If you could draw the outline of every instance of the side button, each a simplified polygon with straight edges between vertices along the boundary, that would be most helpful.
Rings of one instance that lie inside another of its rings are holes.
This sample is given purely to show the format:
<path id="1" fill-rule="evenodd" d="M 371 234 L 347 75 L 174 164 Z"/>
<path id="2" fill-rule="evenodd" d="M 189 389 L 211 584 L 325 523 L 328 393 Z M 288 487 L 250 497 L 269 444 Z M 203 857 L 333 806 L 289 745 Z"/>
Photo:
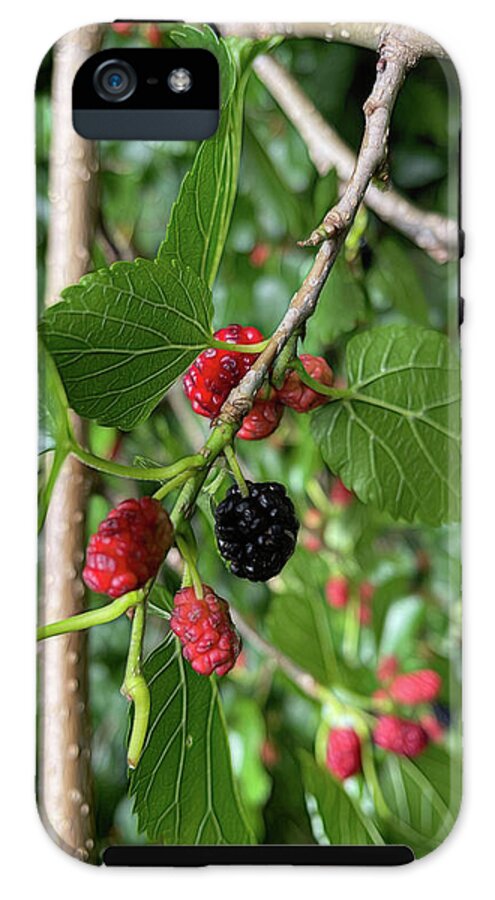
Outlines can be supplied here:
<path id="1" fill-rule="evenodd" d="M 459 297 L 458 308 L 458 321 L 459 327 L 461 327 L 464 321 L 464 316 L 465 302 L 463 297 Z"/>
<path id="2" fill-rule="evenodd" d="M 458 236 L 459 254 L 459 258 L 463 258 L 465 253 L 465 233 L 463 229 L 459 229 Z"/>

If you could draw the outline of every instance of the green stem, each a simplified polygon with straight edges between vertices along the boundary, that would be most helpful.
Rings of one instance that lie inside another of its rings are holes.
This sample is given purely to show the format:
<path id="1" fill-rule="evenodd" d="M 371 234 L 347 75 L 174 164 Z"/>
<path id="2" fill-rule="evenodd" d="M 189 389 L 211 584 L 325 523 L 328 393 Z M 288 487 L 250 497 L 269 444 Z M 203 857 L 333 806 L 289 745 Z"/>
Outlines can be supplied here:
<path id="1" fill-rule="evenodd" d="M 56 450 L 44 488 L 40 492 L 40 496 L 38 510 L 38 535 L 44 524 L 48 509 L 52 493 L 60 471 L 69 451 L 63 447 Z"/>
<path id="2" fill-rule="evenodd" d="M 196 565 L 195 554 L 187 541 L 182 535 L 175 533 L 175 541 L 178 548 L 185 563 L 187 572 L 190 575 L 196 596 L 201 600 L 203 597 L 203 587 Z"/>
<path id="3" fill-rule="evenodd" d="M 205 461 L 200 453 L 185 457 L 168 466 L 147 468 L 138 466 L 127 466 L 96 456 L 76 443 L 71 446 L 71 452 L 81 461 L 92 468 L 110 475 L 147 481 L 167 481 L 185 472 L 202 467 Z"/>
<path id="4" fill-rule="evenodd" d="M 227 445 L 223 452 L 232 473 L 240 490 L 242 497 L 249 497 L 249 491 L 238 461 L 237 457 L 233 449 L 232 445 Z"/>
<path id="5" fill-rule="evenodd" d="M 222 341 L 212 337 L 210 344 L 213 348 L 241 353 L 248 353 L 259 354 L 265 350 L 269 343 L 270 339 L 265 340 L 257 343 L 247 344 L 236 344 L 224 341 Z"/>
<path id="6" fill-rule="evenodd" d="M 128 609 L 141 603 L 145 595 L 146 588 L 127 594 L 102 607 L 84 612 L 56 622 L 39 627 L 37 631 L 37 640 L 41 640 L 58 635 L 80 631 L 94 626 L 111 622 L 123 615 Z"/>
<path id="7" fill-rule="evenodd" d="M 128 764 L 131 769 L 136 768 L 142 752 L 147 733 L 150 710 L 150 695 L 148 686 L 142 672 L 141 663 L 145 624 L 145 601 L 135 607 L 131 630 L 131 634 L 124 680 L 121 690 L 122 694 L 134 704 L 134 713 L 128 749 Z"/>
<path id="8" fill-rule="evenodd" d="M 153 499 L 161 500 L 170 493 L 180 487 L 191 478 L 191 471 L 189 470 L 176 476 L 166 483 L 153 494 Z"/>
<path id="9" fill-rule="evenodd" d="M 322 384 L 308 374 L 299 359 L 295 359 L 289 364 L 289 368 L 295 370 L 303 383 L 310 387 L 316 392 L 326 396 L 332 399 L 344 399 L 354 395 L 351 390 L 333 388 Z"/>

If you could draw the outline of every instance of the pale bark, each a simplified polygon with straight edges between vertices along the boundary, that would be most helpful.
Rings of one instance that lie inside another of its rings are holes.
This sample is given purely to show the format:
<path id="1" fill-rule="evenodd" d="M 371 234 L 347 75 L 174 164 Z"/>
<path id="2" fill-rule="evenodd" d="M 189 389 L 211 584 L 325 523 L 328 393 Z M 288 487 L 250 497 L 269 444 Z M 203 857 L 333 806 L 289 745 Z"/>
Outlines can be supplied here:
<path id="1" fill-rule="evenodd" d="M 40 645 L 40 677 L 39 800 L 41 816 L 53 839 L 69 853 L 83 860 L 94 860 L 95 843 L 90 758 L 90 734 L 87 698 L 86 634 L 74 634 L 57 637 Z M 74 75 L 83 62 L 100 47 L 101 29 L 93 26 L 74 31 L 60 40 L 54 50 L 49 192 L 50 208 L 46 304 L 55 302 L 64 286 L 78 281 L 88 269 L 95 213 L 97 159 L 96 146 L 76 135 L 72 125 L 71 91 Z M 84 607 L 84 591 L 80 575 L 83 557 L 84 525 L 87 486 L 83 465 L 70 456 L 64 464 L 53 492 L 43 534 L 44 557 L 41 564 L 44 578 L 40 608 L 40 621 L 44 623 L 71 616 Z M 81 435 L 81 422 L 74 420 L 75 432 Z"/>

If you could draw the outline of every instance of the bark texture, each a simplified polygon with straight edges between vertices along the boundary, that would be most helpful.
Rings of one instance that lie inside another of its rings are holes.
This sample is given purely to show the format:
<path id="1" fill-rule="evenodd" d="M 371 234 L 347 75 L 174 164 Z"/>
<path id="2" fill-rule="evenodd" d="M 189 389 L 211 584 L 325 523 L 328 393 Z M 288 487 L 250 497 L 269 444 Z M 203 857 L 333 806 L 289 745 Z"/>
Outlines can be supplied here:
<path id="1" fill-rule="evenodd" d="M 57 637 L 40 645 L 40 670 L 39 805 L 44 823 L 55 842 L 72 855 L 87 861 L 95 861 L 95 843 L 90 764 L 90 734 L 87 696 L 86 634 L 71 634 Z M 52 127 L 49 188 L 50 218 L 47 264 L 47 306 L 56 301 L 65 285 L 78 281 L 88 268 L 95 215 L 97 158 L 96 146 L 77 135 L 72 126 L 71 89 L 74 75 L 83 62 L 100 47 L 101 28 L 89 26 L 70 33 L 55 45 L 52 92 Z M 80 612 L 84 605 L 84 591 L 80 576 L 83 557 L 84 519 L 87 491 L 84 468 L 76 458 L 69 457 L 64 464 L 53 492 L 44 530 L 43 584 L 40 614 L 41 622 L 54 621 Z M 80 438 L 82 430 L 81 423 L 75 419 L 74 428 Z"/>

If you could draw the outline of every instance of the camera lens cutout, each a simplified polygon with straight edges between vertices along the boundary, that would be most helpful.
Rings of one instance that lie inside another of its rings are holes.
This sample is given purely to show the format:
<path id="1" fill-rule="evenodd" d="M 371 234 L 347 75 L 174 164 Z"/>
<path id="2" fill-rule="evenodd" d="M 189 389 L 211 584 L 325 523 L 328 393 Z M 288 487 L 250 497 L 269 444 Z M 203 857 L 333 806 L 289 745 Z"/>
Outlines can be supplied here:
<path id="1" fill-rule="evenodd" d="M 129 98 L 135 90 L 137 85 L 137 79 L 136 72 L 130 64 L 123 60 L 107 60 L 100 65 L 95 71 L 93 79 L 94 86 L 96 91 L 102 99 L 112 102 L 121 102 Z"/>

